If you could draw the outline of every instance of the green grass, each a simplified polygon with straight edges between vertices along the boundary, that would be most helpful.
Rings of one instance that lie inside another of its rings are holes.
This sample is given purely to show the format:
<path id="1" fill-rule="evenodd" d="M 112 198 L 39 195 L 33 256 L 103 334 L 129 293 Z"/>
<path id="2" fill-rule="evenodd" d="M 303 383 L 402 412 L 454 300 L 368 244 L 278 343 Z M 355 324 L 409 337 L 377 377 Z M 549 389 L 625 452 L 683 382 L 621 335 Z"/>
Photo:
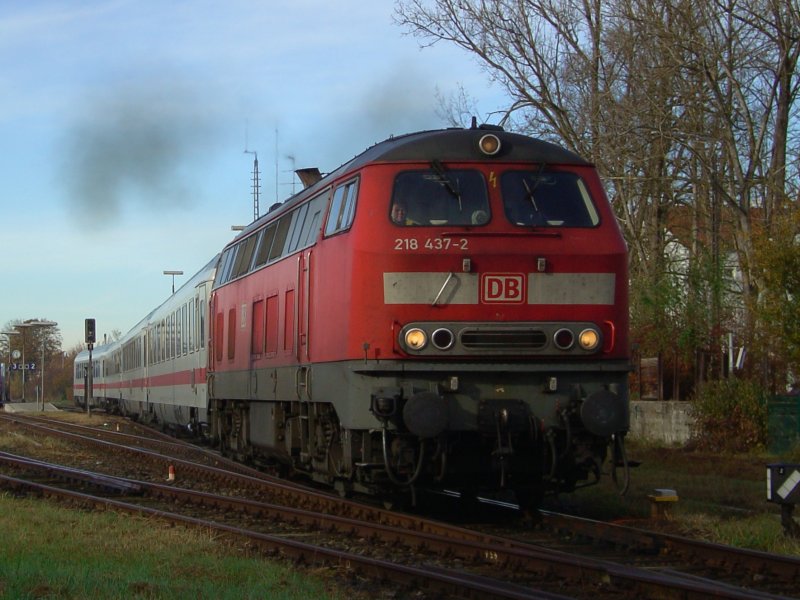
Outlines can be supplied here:
<path id="1" fill-rule="evenodd" d="M 270 562 L 218 541 L 212 533 L 175 527 L 156 521 L 108 512 L 88 512 L 63 508 L 45 501 L 13 498 L 7 494 L 0 494 L 0 599 L 63 599 L 94 598 L 157 599 L 163 598 L 264 599 L 344 598 L 324 569 L 317 574 L 307 569 L 295 569 L 283 562 Z"/>
<path id="2" fill-rule="evenodd" d="M 676 533 L 720 543 L 766 551 L 800 556 L 800 539 L 786 537 L 781 526 L 779 505 L 766 501 L 766 465 L 773 462 L 790 462 L 765 454 L 716 454 L 678 448 L 651 447 L 639 444 L 629 444 L 628 455 L 630 459 L 642 461 L 642 465 L 631 470 L 631 484 L 627 495 L 621 498 L 609 477 L 605 477 L 599 485 L 583 489 L 561 497 L 548 508 L 565 510 L 587 517 L 670 530 Z M 650 502 L 648 498 L 658 488 L 675 489 L 680 500 L 671 507 L 672 518 L 667 525 L 650 520 Z M 795 512 L 795 519 L 800 524 L 800 507 Z"/>

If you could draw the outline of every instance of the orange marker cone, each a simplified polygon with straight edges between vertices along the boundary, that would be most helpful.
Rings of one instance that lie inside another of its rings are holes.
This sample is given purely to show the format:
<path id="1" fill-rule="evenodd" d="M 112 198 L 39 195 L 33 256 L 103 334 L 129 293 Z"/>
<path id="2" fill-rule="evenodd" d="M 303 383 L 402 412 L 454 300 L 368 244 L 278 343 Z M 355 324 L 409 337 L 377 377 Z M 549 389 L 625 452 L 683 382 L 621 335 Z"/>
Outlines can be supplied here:
<path id="1" fill-rule="evenodd" d="M 167 481 L 171 481 L 170 482 L 175 480 L 175 470 L 173 465 L 169 465 L 168 470 L 168 476 Z"/>

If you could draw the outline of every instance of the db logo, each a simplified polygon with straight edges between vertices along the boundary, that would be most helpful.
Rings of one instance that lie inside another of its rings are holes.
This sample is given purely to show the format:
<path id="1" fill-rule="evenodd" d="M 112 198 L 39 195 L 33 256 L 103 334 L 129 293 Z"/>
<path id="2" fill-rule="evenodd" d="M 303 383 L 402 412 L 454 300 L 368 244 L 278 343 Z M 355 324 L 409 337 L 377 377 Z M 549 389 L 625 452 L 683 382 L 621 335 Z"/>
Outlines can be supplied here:
<path id="1" fill-rule="evenodd" d="M 481 280 L 481 301 L 484 303 L 524 303 L 525 299 L 525 277 L 521 274 L 483 274 Z"/>

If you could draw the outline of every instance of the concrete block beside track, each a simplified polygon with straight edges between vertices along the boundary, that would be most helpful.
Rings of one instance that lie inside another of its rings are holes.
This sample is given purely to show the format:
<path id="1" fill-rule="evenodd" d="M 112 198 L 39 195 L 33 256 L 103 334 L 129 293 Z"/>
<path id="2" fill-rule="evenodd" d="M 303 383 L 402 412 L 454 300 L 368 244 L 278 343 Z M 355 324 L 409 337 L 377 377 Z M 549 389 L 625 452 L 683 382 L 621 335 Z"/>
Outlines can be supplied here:
<path id="1" fill-rule="evenodd" d="M 49 402 L 45 403 L 43 407 L 41 403 L 33 402 L 12 402 L 3 404 L 3 411 L 9 413 L 34 412 L 40 412 L 44 411 L 47 412 L 58 411 L 59 409 Z"/>
<path id="2" fill-rule="evenodd" d="M 684 401 L 631 401 L 630 406 L 631 421 L 629 437 L 633 439 L 665 444 L 669 445 L 684 444 L 690 440 L 694 423 L 694 419 L 691 414 L 691 403 Z"/>

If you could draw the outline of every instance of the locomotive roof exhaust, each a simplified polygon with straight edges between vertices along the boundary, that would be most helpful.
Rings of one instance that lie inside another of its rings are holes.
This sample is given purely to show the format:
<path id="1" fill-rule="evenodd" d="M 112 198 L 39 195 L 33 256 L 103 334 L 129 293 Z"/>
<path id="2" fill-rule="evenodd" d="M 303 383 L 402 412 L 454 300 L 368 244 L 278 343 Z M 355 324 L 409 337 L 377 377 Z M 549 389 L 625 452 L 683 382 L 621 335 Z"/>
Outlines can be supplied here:
<path id="1" fill-rule="evenodd" d="M 505 131 L 503 125 L 497 125 L 485 123 L 478 125 L 477 119 L 474 115 L 471 120 L 471 129 L 475 130 L 476 129 L 494 131 L 498 131 L 502 132 Z"/>
<path id="2" fill-rule="evenodd" d="M 304 187 L 304 189 L 309 187 L 322 179 L 322 175 L 318 168 L 314 167 L 294 170 L 296 175 L 297 175 Z"/>

